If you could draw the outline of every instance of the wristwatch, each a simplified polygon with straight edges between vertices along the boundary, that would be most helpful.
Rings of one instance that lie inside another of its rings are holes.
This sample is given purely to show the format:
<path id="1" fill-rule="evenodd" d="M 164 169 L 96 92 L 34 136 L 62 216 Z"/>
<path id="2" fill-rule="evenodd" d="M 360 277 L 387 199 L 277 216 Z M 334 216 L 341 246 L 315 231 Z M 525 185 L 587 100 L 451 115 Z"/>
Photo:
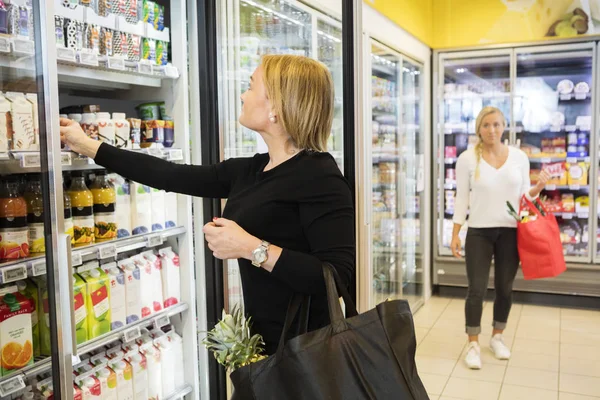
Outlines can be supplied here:
<path id="1" fill-rule="evenodd" d="M 266 262 L 268 258 L 268 254 L 267 252 L 270 245 L 270 243 L 266 241 L 262 241 L 261 245 L 252 252 L 252 265 L 256 267 L 260 268 L 264 262 Z"/>

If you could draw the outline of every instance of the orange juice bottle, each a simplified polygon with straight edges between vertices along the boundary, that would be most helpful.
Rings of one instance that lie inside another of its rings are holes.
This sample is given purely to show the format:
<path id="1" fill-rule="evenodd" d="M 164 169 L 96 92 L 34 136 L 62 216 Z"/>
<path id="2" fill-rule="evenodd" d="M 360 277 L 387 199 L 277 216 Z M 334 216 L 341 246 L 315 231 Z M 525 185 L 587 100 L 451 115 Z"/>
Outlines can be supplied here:
<path id="1" fill-rule="evenodd" d="M 29 233 L 27 225 L 27 207 L 25 199 L 19 194 L 19 183 L 15 180 L 4 180 L 0 186 L 0 262 L 5 261 L 19 259 L 29 256 Z"/>
<path id="2" fill-rule="evenodd" d="M 72 214 L 72 208 L 71 199 L 65 185 L 63 180 L 64 212 L 64 221 L 65 233 L 71 237 L 71 245 L 75 244 L 74 229 L 73 219 Z"/>
<path id="3" fill-rule="evenodd" d="M 24 194 L 24 197 L 27 203 L 27 210 L 28 212 L 27 219 L 29 231 L 29 249 L 31 254 L 39 254 L 45 252 L 44 219 L 44 212 L 41 182 L 41 178 L 38 176 L 34 176 L 30 178 Z"/>
<path id="4" fill-rule="evenodd" d="M 86 186 L 84 177 L 81 172 L 73 176 L 69 192 L 71 201 L 74 229 L 75 247 L 92 244 L 95 240 L 94 231 L 94 215 L 93 211 L 94 201 L 92 193 Z"/>
<path id="5" fill-rule="evenodd" d="M 103 170 L 98 172 L 95 179 L 90 188 L 93 195 L 94 203 L 95 237 L 97 241 L 102 241 L 117 239 L 116 204 L 116 192 L 114 186 L 108 179 L 106 171 Z"/>

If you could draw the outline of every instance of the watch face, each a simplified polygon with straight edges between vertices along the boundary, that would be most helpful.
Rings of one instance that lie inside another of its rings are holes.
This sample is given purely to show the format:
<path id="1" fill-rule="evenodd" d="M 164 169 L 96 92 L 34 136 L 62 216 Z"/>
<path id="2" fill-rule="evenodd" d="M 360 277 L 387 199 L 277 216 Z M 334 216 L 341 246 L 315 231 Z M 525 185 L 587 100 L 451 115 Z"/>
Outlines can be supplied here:
<path id="1" fill-rule="evenodd" d="M 259 263 L 261 263 L 265 261 L 267 257 L 266 252 L 265 250 L 259 248 L 259 249 L 254 250 L 253 254 L 253 258 L 254 262 Z"/>

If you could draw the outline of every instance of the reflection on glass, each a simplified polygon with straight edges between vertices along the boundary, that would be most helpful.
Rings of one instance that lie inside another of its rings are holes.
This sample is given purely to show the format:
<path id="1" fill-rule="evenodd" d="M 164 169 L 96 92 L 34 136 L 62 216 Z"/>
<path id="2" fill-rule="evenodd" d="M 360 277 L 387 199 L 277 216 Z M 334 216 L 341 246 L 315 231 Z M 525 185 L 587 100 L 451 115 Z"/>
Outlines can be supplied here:
<path id="1" fill-rule="evenodd" d="M 454 206 L 456 190 L 456 178 L 455 169 L 456 161 L 462 152 L 474 146 L 477 141 L 475 126 L 476 117 L 484 106 L 493 106 L 499 108 L 504 114 L 507 119 L 507 128 L 503 139 L 508 140 L 510 120 L 510 58 L 508 55 L 482 58 L 447 60 L 443 62 L 444 78 L 443 99 L 440 103 L 439 113 L 444 135 L 442 152 L 444 162 L 440 170 L 438 185 L 439 226 L 442 237 L 438 239 L 440 255 L 451 255 L 449 247 L 452 238 Z M 463 244 L 465 240 L 468 222 L 462 228 L 460 235 Z"/>
<path id="2" fill-rule="evenodd" d="M 590 155 L 589 150 L 592 108 L 591 102 L 592 64 L 592 50 L 575 52 L 547 54 L 522 54 L 518 56 L 514 111 L 518 144 L 529 155 L 531 166 L 530 174 L 532 183 L 537 181 L 539 174 L 544 168 L 552 174 L 552 178 L 541 195 L 549 211 L 554 212 L 558 219 L 564 251 L 567 256 L 587 256 L 589 252 L 589 182 Z"/>

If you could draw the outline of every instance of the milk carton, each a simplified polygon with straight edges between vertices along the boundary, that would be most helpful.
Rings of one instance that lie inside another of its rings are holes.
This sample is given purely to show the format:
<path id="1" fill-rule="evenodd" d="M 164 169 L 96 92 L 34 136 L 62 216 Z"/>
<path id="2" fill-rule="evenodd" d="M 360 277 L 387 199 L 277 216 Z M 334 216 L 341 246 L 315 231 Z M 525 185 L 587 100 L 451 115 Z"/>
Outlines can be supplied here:
<path id="1" fill-rule="evenodd" d="M 88 309 L 87 303 L 88 291 L 86 283 L 79 275 L 75 274 L 73 277 L 74 301 L 74 308 L 76 335 L 77 344 L 81 344 L 85 342 L 89 339 L 89 332 L 87 323 Z"/>
<path id="2" fill-rule="evenodd" d="M 110 284 L 110 296 L 111 318 L 111 330 L 116 330 L 126 325 L 126 302 L 125 275 L 123 271 L 118 268 L 116 263 L 113 262 L 102 266 L 103 271 L 108 275 Z"/>
<path id="3" fill-rule="evenodd" d="M 75 379 L 75 383 L 79 386 L 82 392 L 82 400 L 99 400 L 103 399 L 101 383 L 100 382 L 93 372 L 88 372 L 79 376 Z"/>
<path id="4" fill-rule="evenodd" d="M 32 334 L 33 340 L 34 356 L 40 356 L 40 334 L 39 315 L 38 310 L 40 306 L 39 299 L 38 290 L 31 280 L 27 280 L 15 282 L 19 292 L 31 300 L 32 300 L 34 307 L 34 311 L 31 315 L 32 321 Z"/>
<path id="5" fill-rule="evenodd" d="M 177 193 L 169 192 L 165 192 L 165 229 L 170 228 L 176 227 L 178 224 L 178 197 Z"/>
<path id="6" fill-rule="evenodd" d="M 7 293 L 0 300 L 0 350 L 2 361 L 0 370 L 3 377 L 17 370 L 33 364 L 32 322 L 31 315 L 34 311 L 34 306 L 32 301 L 18 292 L 14 293 Z"/>
<path id="7" fill-rule="evenodd" d="M 141 318 L 145 318 L 153 313 L 154 305 L 154 294 L 152 293 L 154 289 L 154 283 L 152 274 L 154 269 L 151 263 L 147 261 L 142 255 L 137 255 L 132 258 L 135 264 L 140 269 L 140 290 L 141 294 L 140 298 L 141 304 Z"/>
<path id="8" fill-rule="evenodd" d="M 161 275 L 162 279 L 162 289 L 164 300 L 164 306 L 165 308 L 179 303 L 181 296 L 180 270 L 180 262 L 179 257 L 176 253 L 175 254 L 170 246 L 159 250 L 159 255 L 161 259 L 162 263 Z"/>
<path id="9" fill-rule="evenodd" d="M 162 273 L 162 262 L 161 258 L 156 255 L 153 251 L 147 251 L 142 253 L 143 257 L 152 265 L 153 270 L 152 274 L 153 288 L 152 295 L 153 293 L 153 311 L 157 312 L 162 310 L 164 302 L 163 292 Z"/>
<path id="10" fill-rule="evenodd" d="M 15 151 L 34 150 L 38 150 L 39 146 L 36 142 L 34 122 L 33 121 L 33 105 L 28 101 L 23 93 L 6 92 L 6 97 L 11 103 L 12 136 L 11 139 L 11 149 Z"/>
<path id="11" fill-rule="evenodd" d="M 131 213 L 132 217 L 131 221 L 132 227 L 132 234 L 134 235 L 143 234 L 151 232 L 152 220 L 152 201 L 151 190 L 148 186 L 140 184 L 136 182 L 132 182 L 130 187 L 131 197 Z"/>
<path id="12" fill-rule="evenodd" d="M 134 345 L 131 351 L 128 352 L 125 356 L 125 360 L 130 363 L 133 373 L 134 400 L 149 400 L 148 387 L 148 377 L 146 357 L 138 351 L 138 346 Z"/>
<path id="13" fill-rule="evenodd" d="M 117 376 L 115 372 L 108 366 L 108 359 L 104 359 L 100 364 L 95 367 L 94 372 L 96 376 L 100 382 L 103 400 L 118 400 Z"/>
<path id="14" fill-rule="evenodd" d="M 151 189 L 152 223 L 152 231 L 159 231 L 164 229 L 165 225 L 166 216 L 165 215 L 165 192 L 158 189 L 153 188 Z"/>
<path id="15" fill-rule="evenodd" d="M 131 365 L 121 357 L 110 360 L 108 364 L 115 373 L 117 377 L 118 400 L 134 400 L 133 381 L 133 374 Z"/>
<path id="16" fill-rule="evenodd" d="M 106 273 L 99 268 L 95 268 L 80 274 L 87 284 L 87 316 L 88 336 L 89 340 L 98 337 L 111 331 L 110 279 Z"/>
<path id="17" fill-rule="evenodd" d="M 163 335 L 154 339 L 154 345 L 159 348 L 161 355 L 162 377 L 162 389 L 163 397 L 166 397 L 176 390 L 175 382 L 176 364 L 174 348 L 167 335 Z"/>
<path id="18" fill-rule="evenodd" d="M 49 311 L 48 294 L 46 278 L 41 276 L 31 278 L 32 281 L 36 288 L 40 306 L 37 310 L 39 324 L 40 340 L 40 354 L 46 356 L 51 356 L 51 350 L 50 325 Z"/>
<path id="19" fill-rule="evenodd" d="M 110 174 L 109 179 L 115 188 L 116 194 L 116 219 L 118 222 L 118 226 L 117 237 L 120 238 L 127 237 L 132 235 L 131 214 L 131 205 L 130 184 L 128 180 L 116 174 Z"/>
<path id="20" fill-rule="evenodd" d="M 11 102 L 0 92 L 0 152 L 4 153 L 9 151 L 10 147 L 9 142 L 12 137 L 12 122 L 10 114 L 11 112 Z"/>
<path id="21" fill-rule="evenodd" d="M 131 259 L 121 260 L 118 264 L 125 274 L 126 322 L 128 324 L 138 321 L 141 317 L 141 297 L 140 274 L 140 270 Z"/>
<path id="22" fill-rule="evenodd" d="M 162 378 L 161 355 L 160 350 L 154 346 L 153 340 L 147 335 L 139 339 L 140 346 L 139 347 L 140 352 L 146 357 L 148 377 L 148 399 L 159 399 L 162 395 Z"/>
<path id="23" fill-rule="evenodd" d="M 175 369 L 174 378 L 175 376 L 174 384 L 177 389 L 185 385 L 184 372 L 183 341 L 183 339 L 173 330 L 166 332 L 173 349 L 173 358 L 175 361 Z"/>

